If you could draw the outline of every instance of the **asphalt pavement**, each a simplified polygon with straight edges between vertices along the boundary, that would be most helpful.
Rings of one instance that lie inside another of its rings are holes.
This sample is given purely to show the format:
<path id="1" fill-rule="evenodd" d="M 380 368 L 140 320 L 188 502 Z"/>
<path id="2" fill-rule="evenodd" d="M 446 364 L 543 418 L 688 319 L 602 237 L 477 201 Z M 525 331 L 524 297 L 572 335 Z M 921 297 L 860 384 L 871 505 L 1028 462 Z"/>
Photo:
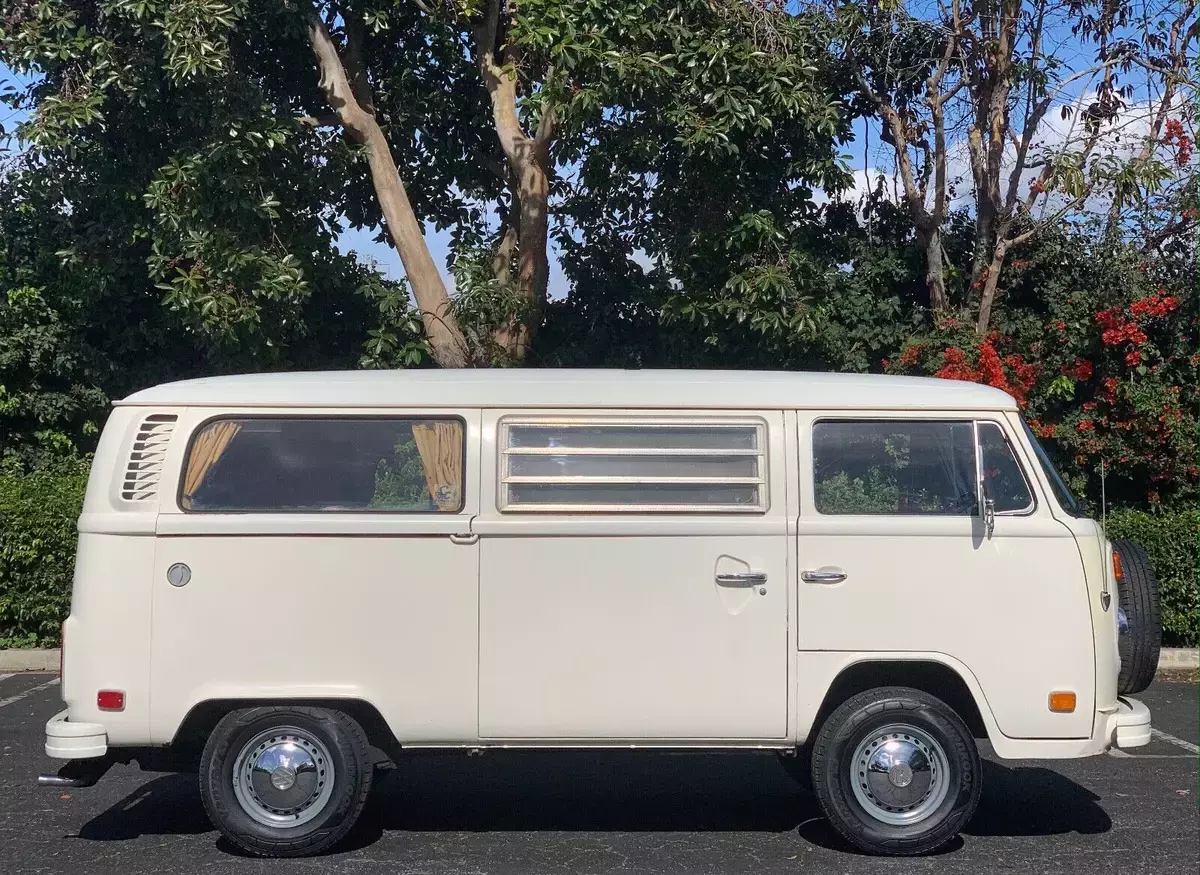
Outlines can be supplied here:
<path id="1" fill-rule="evenodd" d="M 998 761 L 987 747 L 982 805 L 960 839 L 935 857 L 912 860 L 876 859 L 857 854 L 834 836 L 812 797 L 796 788 L 772 755 L 621 752 L 418 754 L 380 777 L 361 822 L 341 846 L 319 859 L 259 860 L 239 856 L 206 821 L 193 776 L 144 773 L 135 766 L 115 767 L 96 787 L 66 791 L 35 787 L 36 774 L 56 767 L 42 752 L 44 721 L 61 707 L 53 675 L 21 674 L 0 678 L 0 872 L 87 875 L 294 873 L 530 875 L 541 873 L 765 873 L 984 872 L 1189 873 L 1200 871 L 1200 819 L 1197 796 L 1198 696 L 1195 681 L 1158 682 L 1140 696 L 1151 708 L 1157 733 L 1151 745 L 1125 755 L 1056 762 Z"/>

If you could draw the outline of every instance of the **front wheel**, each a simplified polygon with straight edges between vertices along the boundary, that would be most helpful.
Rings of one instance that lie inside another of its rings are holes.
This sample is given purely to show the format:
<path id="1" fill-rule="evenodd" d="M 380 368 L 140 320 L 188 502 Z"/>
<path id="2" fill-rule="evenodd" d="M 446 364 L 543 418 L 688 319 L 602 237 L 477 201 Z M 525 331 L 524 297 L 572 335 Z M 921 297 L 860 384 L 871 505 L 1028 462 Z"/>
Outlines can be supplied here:
<path id="1" fill-rule="evenodd" d="M 962 719 L 947 704 L 924 692 L 910 688 L 892 687 L 865 691 L 840 705 L 823 724 L 814 746 L 812 770 L 814 790 L 827 817 L 844 838 L 867 853 L 906 857 L 930 853 L 953 839 L 974 813 L 981 793 L 981 766 L 974 738 Z"/>
<path id="2" fill-rule="evenodd" d="M 259 856 L 280 857 L 310 856 L 329 849 L 346 835 L 362 813 L 373 775 L 368 742 L 359 724 L 341 711 L 299 706 L 270 706 L 234 710 L 219 722 L 205 746 L 200 767 L 200 791 L 207 815 L 228 840 L 246 852 Z"/>

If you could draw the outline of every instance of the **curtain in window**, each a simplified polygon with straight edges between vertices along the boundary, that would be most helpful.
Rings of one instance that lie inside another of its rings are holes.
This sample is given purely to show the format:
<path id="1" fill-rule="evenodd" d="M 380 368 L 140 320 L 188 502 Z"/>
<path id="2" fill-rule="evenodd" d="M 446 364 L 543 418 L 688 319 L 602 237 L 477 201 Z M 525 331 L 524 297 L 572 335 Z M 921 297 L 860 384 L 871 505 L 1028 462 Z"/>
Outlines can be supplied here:
<path id="1" fill-rule="evenodd" d="M 225 452 L 233 439 L 241 430 L 241 425 L 231 420 L 208 425 L 195 441 L 192 447 L 184 483 L 183 506 L 190 509 L 193 497 L 198 489 L 204 484 L 207 474 Z"/>
<path id="2" fill-rule="evenodd" d="M 463 439 L 461 424 L 456 422 L 438 422 L 412 425 L 412 433 L 422 463 L 429 493 L 439 511 L 456 512 L 461 504 L 460 492 L 462 483 Z"/>

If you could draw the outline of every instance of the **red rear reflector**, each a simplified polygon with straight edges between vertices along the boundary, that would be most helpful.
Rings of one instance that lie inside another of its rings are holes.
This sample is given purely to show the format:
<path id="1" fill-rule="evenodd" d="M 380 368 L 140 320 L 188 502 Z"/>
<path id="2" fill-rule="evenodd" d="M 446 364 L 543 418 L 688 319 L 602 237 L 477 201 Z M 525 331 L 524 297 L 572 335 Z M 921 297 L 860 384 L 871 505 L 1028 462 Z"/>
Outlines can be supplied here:
<path id="1" fill-rule="evenodd" d="M 124 709 L 125 705 L 125 693 L 122 691 L 108 690 L 102 690 L 97 693 L 97 706 L 99 710 L 108 711 L 120 711 Z"/>

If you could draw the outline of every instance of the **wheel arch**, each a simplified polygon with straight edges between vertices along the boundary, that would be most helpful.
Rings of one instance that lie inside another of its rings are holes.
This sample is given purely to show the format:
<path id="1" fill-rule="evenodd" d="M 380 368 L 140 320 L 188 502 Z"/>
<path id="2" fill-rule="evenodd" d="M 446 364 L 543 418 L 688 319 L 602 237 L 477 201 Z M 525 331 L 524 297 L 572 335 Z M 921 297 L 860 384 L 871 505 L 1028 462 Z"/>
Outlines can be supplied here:
<path id="1" fill-rule="evenodd" d="M 394 756 L 401 746 L 377 706 L 365 699 L 353 698 L 322 698 L 300 697 L 296 698 L 219 698 L 203 700 L 192 706 L 177 729 L 169 746 L 183 762 L 193 762 L 198 766 L 200 755 L 209 736 L 220 720 L 234 710 L 267 706 L 295 706 L 325 708 L 340 711 L 351 717 L 362 727 L 370 744 L 390 757 Z"/>
<path id="2" fill-rule="evenodd" d="M 897 655 L 865 654 L 853 658 L 841 667 L 830 683 L 808 731 L 806 741 L 813 738 L 829 715 L 841 704 L 861 692 L 880 687 L 903 686 L 917 689 L 941 699 L 961 717 L 976 738 L 994 739 L 998 730 L 986 699 L 975 678 L 969 671 L 938 655 L 926 654 L 907 656 Z"/>

